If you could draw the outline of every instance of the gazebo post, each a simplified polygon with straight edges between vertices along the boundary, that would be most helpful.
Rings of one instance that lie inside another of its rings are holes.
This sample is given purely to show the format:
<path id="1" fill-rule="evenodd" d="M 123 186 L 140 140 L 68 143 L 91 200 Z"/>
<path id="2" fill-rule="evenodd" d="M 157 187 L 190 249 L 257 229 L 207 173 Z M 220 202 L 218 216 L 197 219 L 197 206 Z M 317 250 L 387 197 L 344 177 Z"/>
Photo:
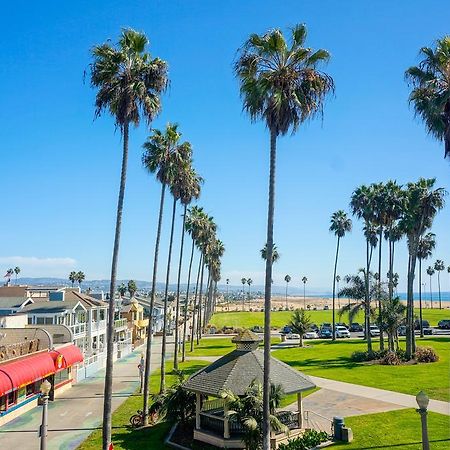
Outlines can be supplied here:
<path id="1" fill-rule="evenodd" d="M 224 439 L 229 439 L 230 437 L 229 423 L 228 412 L 228 404 L 226 401 L 224 404 Z"/>
<path id="2" fill-rule="evenodd" d="M 302 396 L 302 392 L 298 392 L 297 395 L 298 413 L 298 425 L 300 429 L 303 428 L 303 407 Z"/>
<path id="3" fill-rule="evenodd" d="M 201 397 L 200 393 L 196 393 L 196 429 L 200 429 L 200 419 L 201 401 Z"/>

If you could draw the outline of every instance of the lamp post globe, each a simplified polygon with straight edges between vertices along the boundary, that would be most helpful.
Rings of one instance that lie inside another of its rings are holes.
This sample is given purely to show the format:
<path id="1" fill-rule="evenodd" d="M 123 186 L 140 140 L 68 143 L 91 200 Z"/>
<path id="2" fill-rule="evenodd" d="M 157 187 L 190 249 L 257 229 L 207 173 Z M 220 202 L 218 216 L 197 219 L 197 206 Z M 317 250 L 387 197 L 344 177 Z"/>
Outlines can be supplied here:
<path id="1" fill-rule="evenodd" d="M 48 395 L 51 389 L 51 383 L 47 380 L 45 380 L 41 383 L 40 388 L 40 392 L 44 395 Z"/>
<path id="2" fill-rule="evenodd" d="M 416 401 L 419 407 L 419 409 L 423 410 L 427 410 L 427 409 L 429 402 L 429 398 L 425 392 L 421 391 L 416 395 Z"/>
<path id="3" fill-rule="evenodd" d="M 422 439 L 422 450 L 430 450 L 429 440 L 428 435 L 427 416 L 428 412 L 427 410 L 429 402 L 429 397 L 421 390 L 416 396 L 416 401 L 419 407 L 417 410 L 421 417 Z"/>

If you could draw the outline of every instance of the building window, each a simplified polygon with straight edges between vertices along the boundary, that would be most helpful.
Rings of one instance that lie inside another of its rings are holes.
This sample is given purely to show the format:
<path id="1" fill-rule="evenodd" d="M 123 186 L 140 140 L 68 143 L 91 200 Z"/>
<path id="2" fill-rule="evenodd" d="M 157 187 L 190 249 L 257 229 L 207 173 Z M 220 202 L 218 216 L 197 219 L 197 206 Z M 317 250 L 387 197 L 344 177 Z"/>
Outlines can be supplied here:
<path id="1" fill-rule="evenodd" d="M 6 395 L 0 397 L 0 412 L 5 411 L 6 411 L 7 401 L 6 403 L 7 397 Z"/>
<path id="2" fill-rule="evenodd" d="M 48 324 L 50 325 L 53 324 L 53 317 L 46 317 L 45 320 L 46 321 L 43 323 Z"/>
<path id="3" fill-rule="evenodd" d="M 33 318 L 32 317 L 28 317 L 27 323 L 30 325 L 31 324 L 33 324 Z"/>
<path id="4" fill-rule="evenodd" d="M 37 317 L 36 320 L 36 324 L 41 325 L 45 324 L 45 318 L 41 317 Z"/>
<path id="5" fill-rule="evenodd" d="M 100 312 L 100 320 L 105 320 L 105 310 L 101 309 Z"/>
<path id="6" fill-rule="evenodd" d="M 7 404 L 8 408 L 13 405 L 17 403 L 17 391 L 11 391 L 7 396 Z"/>
<path id="7" fill-rule="evenodd" d="M 26 386 L 26 396 L 28 397 L 36 394 L 40 392 L 40 387 L 39 382 L 34 382 L 36 383 L 32 383 Z"/>
<path id="8" fill-rule="evenodd" d="M 54 379 L 54 385 L 56 386 L 70 379 L 70 370 L 71 369 L 67 368 L 63 370 L 56 373 L 55 372 Z"/>

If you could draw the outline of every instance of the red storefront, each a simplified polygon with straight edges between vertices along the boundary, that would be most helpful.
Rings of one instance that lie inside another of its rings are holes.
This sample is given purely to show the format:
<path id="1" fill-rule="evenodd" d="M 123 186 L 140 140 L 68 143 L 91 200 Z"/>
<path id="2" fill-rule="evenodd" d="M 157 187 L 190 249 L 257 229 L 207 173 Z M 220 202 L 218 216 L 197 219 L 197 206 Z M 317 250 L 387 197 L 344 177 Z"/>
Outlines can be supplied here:
<path id="1" fill-rule="evenodd" d="M 50 351 L 43 351 L 0 363 L 0 425 L 14 418 L 37 405 L 39 397 L 41 383 L 46 379 L 53 385 L 50 395 L 51 400 L 65 387 L 69 387 L 72 383 L 72 365 L 83 361 L 83 357 L 78 347 L 70 344 Z"/>

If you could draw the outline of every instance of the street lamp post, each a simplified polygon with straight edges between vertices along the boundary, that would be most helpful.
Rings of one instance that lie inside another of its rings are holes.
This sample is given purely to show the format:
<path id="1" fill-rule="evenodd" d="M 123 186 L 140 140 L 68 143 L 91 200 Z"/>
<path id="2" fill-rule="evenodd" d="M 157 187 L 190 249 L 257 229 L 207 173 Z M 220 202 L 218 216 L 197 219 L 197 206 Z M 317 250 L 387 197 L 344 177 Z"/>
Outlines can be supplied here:
<path id="1" fill-rule="evenodd" d="M 43 407 L 42 414 L 42 422 L 40 428 L 40 450 L 47 450 L 47 442 L 48 420 L 48 405 L 49 395 L 51 388 L 51 384 L 48 380 L 44 380 L 41 385 L 40 389 L 42 400 Z"/>
<path id="2" fill-rule="evenodd" d="M 427 408 L 429 403 L 429 399 L 427 395 L 421 390 L 416 396 L 416 400 L 419 407 L 417 410 L 421 417 L 422 439 L 422 450 L 430 450 L 428 435 L 427 422 L 427 415 L 428 413 Z"/>

